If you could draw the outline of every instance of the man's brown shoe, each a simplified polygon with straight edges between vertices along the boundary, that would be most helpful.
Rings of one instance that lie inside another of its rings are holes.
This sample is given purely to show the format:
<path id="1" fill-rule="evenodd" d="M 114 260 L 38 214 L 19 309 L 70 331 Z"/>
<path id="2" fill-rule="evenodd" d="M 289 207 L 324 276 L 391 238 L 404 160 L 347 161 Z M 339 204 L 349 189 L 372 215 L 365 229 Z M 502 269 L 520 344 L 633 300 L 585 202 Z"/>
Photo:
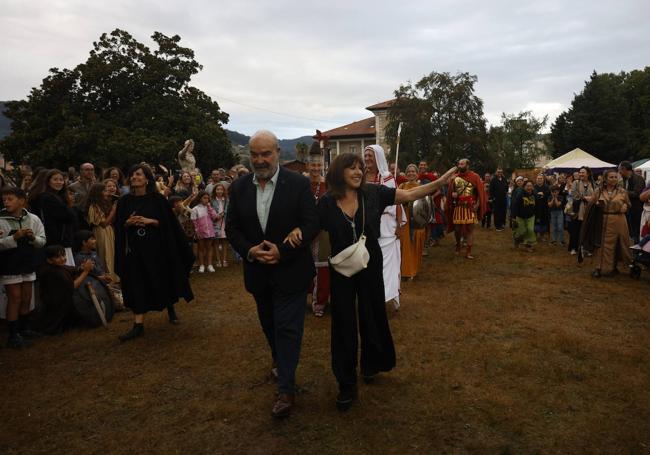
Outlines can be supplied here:
<path id="1" fill-rule="evenodd" d="M 280 393 L 276 402 L 272 410 L 272 417 L 277 418 L 284 418 L 289 416 L 295 401 L 295 396 L 292 394 Z"/>

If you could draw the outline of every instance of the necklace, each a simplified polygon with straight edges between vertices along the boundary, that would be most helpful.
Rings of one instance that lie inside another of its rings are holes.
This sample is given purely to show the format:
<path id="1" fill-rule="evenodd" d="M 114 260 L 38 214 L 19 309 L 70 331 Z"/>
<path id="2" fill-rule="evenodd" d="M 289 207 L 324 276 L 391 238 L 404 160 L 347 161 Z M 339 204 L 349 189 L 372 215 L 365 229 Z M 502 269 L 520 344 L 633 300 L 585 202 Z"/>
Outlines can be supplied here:
<path id="1" fill-rule="evenodd" d="M 321 183 L 319 180 L 316 185 L 316 189 L 314 195 L 315 200 L 318 201 L 321 187 Z"/>
<path id="2" fill-rule="evenodd" d="M 357 242 L 356 225 L 354 217 L 354 216 L 350 217 L 339 205 L 339 208 L 344 218 L 350 225 L 352 230 L 353 236 L 353 242 Z M 356 217 L 356 213 L 355 211 L 355 215 Z"/>

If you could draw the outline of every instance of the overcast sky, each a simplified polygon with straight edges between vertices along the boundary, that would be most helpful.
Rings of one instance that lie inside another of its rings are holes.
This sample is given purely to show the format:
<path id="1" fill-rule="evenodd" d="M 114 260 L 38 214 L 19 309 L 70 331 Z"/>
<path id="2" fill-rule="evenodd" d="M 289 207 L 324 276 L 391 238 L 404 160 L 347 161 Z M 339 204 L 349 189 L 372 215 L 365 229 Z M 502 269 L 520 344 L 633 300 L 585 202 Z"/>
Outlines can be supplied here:
<path id="1" fill-rule="evenodd" d="M 24 99 L 32 87 L 38 86 L 50 67 L 71 68 L 86 60 L 93 43 L 103 33 L 121 27 L 148 45 L 153 31 L 182 36 L 181 44 L 194 49 L 203 70 L 192 82 L 216 100 L 231 117 L 227 128 L 249 134 L 260 128 L 272 129 L 282 139 L 312 134 L 373 115 L 364 107 L 393 97 L 393 92 L 402 82 L 418 80 L 430 71 L 467 72 L 478 76 L 477 93 L 484 101 L 484 111 L 489 123 L 498 124 L 501 112 L 514 113 L 531 109 L 537 116 L 549 115 L 551 121 L 570 104 L 574 93 L 579 92 L 592 71 L 609 72 L 628 71 L 650 65 L 650 1 L 630 1 L 432 1 L 245 1 L 182 1 L 0 0 L 0 100 Z"/>

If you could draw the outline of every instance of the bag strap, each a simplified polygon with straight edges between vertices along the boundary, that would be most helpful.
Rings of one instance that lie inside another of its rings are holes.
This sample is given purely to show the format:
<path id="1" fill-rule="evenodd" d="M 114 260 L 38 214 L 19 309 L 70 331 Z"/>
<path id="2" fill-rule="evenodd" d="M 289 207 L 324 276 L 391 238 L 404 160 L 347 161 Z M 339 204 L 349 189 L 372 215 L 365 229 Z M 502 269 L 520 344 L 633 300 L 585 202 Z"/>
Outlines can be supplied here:
<path id="1" fill-rule="evenodd" d="M 365 234 L 365 199 L 363 193 L 362 196 L 362 232 L 361 236 L 364 236 Z"/>

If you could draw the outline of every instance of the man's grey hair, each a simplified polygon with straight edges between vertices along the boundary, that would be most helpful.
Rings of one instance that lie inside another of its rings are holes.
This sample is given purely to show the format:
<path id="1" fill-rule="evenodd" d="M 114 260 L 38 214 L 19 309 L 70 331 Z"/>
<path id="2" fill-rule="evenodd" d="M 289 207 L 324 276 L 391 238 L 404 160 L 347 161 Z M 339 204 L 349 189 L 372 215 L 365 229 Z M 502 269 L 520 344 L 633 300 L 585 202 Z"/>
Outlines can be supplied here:
<path id="1" fill-rule="evenodd" d="M 272 132 L 268 130 L 262 129 L 263 130 L 259 130 L 253 134 L 249 140 L 249 147 L 255 139 L 262 138 L 262 137 L 266 138 L 270 138 L 275 142 L 276 146 L 280 147 L 279 146 L 279 142 L 277 136 Z"/>

